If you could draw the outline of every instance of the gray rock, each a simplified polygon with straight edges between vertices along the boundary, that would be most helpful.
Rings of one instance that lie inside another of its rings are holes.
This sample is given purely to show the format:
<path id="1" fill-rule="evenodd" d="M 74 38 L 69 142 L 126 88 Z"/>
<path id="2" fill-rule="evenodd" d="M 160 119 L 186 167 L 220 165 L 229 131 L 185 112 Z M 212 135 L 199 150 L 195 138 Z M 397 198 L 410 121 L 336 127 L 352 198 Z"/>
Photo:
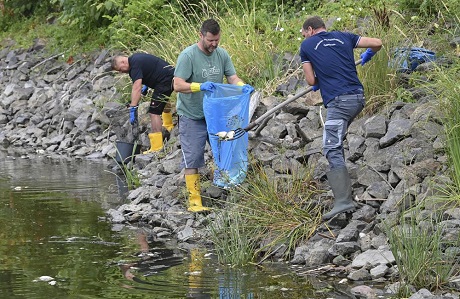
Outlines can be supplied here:
<path id="1" fill-rule="evenodd" d="M 386 120 L 385 116 L 381 115 L 377 115 L 373 116 L 366 120 L 364 124 L 364 130 L 365 132 L 364 137 L 368 138 L 371 137 L 375 138 L 379 138 L 383 137 L 386 133 L 387 132 L 386 127 Z"/>
<path id="2" fill-rule="evenodd" d="M 387 265 L 380 264 L 370 270 L 370 274 L 372 278 L 372 279 L 376 279 L 386 276 L 384 275 L 388 272 L 388 268 L 389 269 Z"/>
<path id="3" fill-rule="evenodd" d="M 372 288 L 368 286 L 363 285 L 359 285 L 352 288 L 350 290 L 351 293 L 358 298 L 374 299 L 378 298 L 377 295 L 377 291 Z"/>
<path id="4" fill-rule="evenodd" d="M 362 268 L 357 270 L 353 270 L 348 274 L 347 278 L 353 281 L 363 281 L 370 280 L 371 278 L 371 276 L 368 270 L 364 267 Z"/>
<path id="5" fill-rule="evenodd" d="M 358 236 L 360 231 L 366 226 L 366 222 L 356 220 L 352 220 L 346 227 L 342 229 L 336 239 L 336 243 L 347 242 L 354 242 L 358 240 Z"/>
<path id="6" fill-rule="evenodd" d="M 373 267 L 383 264 L 383 265 L 395 263 L 395 259 L 392 252 L 388 249 L 370 249 L 358 255 L 353 261 L 351 265 L 352 268 L 360 268 L 365 266 L 369 264 Z"/>
<path id="7" fill-rule="evenodd" d="M 381 138 L 380 139 L 380 146 L 383 148 L 387 147 L 393 144 L 397 141 L 408 136 L 412 125 L 412 121 L 405 119 L 399 119 L 397 120 L 393 120 L 389 123 L 387 133 Z"/>

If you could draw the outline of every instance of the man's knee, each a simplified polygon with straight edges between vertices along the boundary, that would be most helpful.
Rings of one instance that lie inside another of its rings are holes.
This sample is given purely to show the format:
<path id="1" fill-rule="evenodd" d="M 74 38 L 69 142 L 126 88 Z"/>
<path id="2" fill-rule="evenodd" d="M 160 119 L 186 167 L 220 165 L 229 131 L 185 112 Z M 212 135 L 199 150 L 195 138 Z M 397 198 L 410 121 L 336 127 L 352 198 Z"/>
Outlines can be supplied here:
<path id="1" fill-rule="evenodd" d="M 345 165 L 345 161 L 343 155 L 343 148 L 344 126 L 344 121 L 339 119 L 337 120 L 329 120 L 325 122 L 325 126 L 323 138 L 323 154 L 327 159 L 329 163 L 331 168 L 341 167 Z"/>
<path id="2" fill-rule="evenodd" d="M 152 114 L 157 115 L 161 115 L 166 105 L 166 102 L 161 101 L 157 100 L 153 101 L 152 99 L 152 101 L 149 108 L 149 113 Z"/>
<path id="3" fill-rule="evenodd" d="M 342 143 L 344 131 L 344 121 L 342 120 L 329 120 L 325 122 L 325 126 L 323 138 L 323 147 L 325 150 L 328 149 L 333 149 L 340 148 L 342 147 Z"/>

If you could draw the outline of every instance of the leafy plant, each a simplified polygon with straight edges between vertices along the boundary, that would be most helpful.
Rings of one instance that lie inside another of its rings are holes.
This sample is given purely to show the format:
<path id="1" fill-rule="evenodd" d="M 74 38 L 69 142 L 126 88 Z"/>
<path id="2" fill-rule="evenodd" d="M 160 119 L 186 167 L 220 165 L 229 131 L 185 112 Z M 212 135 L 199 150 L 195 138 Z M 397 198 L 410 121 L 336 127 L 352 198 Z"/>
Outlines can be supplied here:
<path id="1" fill-rule="evenodd" d="M 58 6 L 61 12 L 59 20 L 62 24 L 67 24 L 71 27 L 78 27 L 80 30 L 89 31 L 102 26 L 108 26 L 109 24 L 107 16 L 112 16 L 117 14 L 124 4 L 124 1 L 112 0 L 50 0 L 51 4 Z"/>

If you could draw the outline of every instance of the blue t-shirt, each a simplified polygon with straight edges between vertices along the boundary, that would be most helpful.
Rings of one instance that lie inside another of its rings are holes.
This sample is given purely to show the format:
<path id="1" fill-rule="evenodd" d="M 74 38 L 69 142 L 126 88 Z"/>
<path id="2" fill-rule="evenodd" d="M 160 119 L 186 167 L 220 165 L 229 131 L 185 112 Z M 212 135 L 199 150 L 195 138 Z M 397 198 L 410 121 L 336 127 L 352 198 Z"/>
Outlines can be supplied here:
<path id="1" fill-rule="evenodd" d="M 162 59 L 150 54 L 144 53 L 136 53 L 128 57 L 128 62 L 130 67 L 129 71 L 129 75 L 133 83 L 138 79 L 142 79 L 142 84 L 143 84 L 153 89 L 166 84 L 170 86 L 174 75 L 174 67 Z"/>
<path id="2" fill-rule="evenodd" d="M 327 103 L 334 98 L 345 93 L 353 91 L 357 89 L 364 89 L 358 77 L 354 59 L 353 51 L 361 37 L 352 33 L 336 31 L 328 32 L 324 31 L 316 34 L 304 40 L 301 45 L 300 50 L 300 55 L 302 63 L 311 63 L 316 76 L 323 100 L 324 105 L 327 106 Z"/>

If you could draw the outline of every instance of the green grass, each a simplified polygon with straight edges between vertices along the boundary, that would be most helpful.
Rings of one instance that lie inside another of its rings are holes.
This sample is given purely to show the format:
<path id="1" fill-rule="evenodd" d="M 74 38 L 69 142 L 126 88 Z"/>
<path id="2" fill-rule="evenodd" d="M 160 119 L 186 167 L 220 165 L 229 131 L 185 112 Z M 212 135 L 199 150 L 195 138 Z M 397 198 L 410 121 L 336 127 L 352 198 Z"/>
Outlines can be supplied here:
<path id="1" fill-rule="evenodd" d="M 436 73 L 436 90 L 439 91 L 438 97 L 440 101 L 440 106 L 443 113 L 443 120 L 446 138 L 446 144 L 451 170 L 451 176 L 456 187 L 457 185 L 456 192 L 460 195 L 460 87 L 458 83 L 460 79 L 460 65 L 458 64 L 448 69 L 439 69 Z"/>
<path id="2" fill-rule="evenodd" d="M 210 223 L 208 227 L 213 244 L 220 262 L 233 265 L 245 265 L 251 263 L 254 259 L 254 255 L 258 244 L 254 238 L 257 234 L 257 228 L 252 228 L 247 225 L 244 220 L 244 217 L 235 205 L 232 209 L 231 205 L 229 209 L 223 209 L 219 211 L 215 219 Z"/>
<path id="3" fill-rule="evenodd" d="M 134 145 L 130 160 L 128 162 L 124 161 L 118 162 L 117 160 L 117 163 L 123 176 L 123 178 L 119 177 L 120 176 L 116 173 L 111 172 L 118 177 L 127 184 L 128 190 L 132 190 L 137 188 L 141 186 L 140 177 L 140 176 L 137 170 L 134 166 L 134 159 L 136 146 L 140 146 L 136 142 Z M 118 150 L 119 149 L 116 149 L 118 156 L 122 156 Z M 114 160 L 116 160 L 115 157 Z"/>
<path id="4" fill-rule="evenodd" d="M 425 288 L 434 291 L 447 288 L 450 277 L 458 274 L 460 270 L 456 261 L 455 254 L 449 254 L 444 249 L 449 246 L 458 246 L 460 240 L 450 243 L 445 241 L 442 236 L 442 227 L 436 225 L 441 218 L 433 214 L 433 218 L 425 219 L 419 222 L 415 220 L 420 213 L 417 209 L 413 209 L 400 218 L 400 225 L 392 227 L 386 226 L 385 233 L 389 239 L 390 247 L 395 257 L 401 282 L 403 286 L 400 290 L 399 296 L 406 297 L 410 296 L 410 287 L 414 287 L 417 289 Z"/>
<path id="5" fill-rule="evenodd" d="M 264 92 L 269 93 L 274 91 L 279 80 L 281 66 L 274 63 L 274 55 L 288 51 L 294 53 L 298 51 L 299 43 L 296 38 L 300 35 L 299 31 L 301 24 L 293 24 L 290 19 L 282 20 L 280 16 L 276 19 L 271 18 L 267 13 L 261 13 L 255 9 L 247 10 L 248 5 L 246 1 L 241 1 L 239 9 L 231 9 L 224 4 L 217 5 L 212 2 L 203 2 L 198 6 L 193 6 L 189 8 L 181 7 L 179 1 L 174 1 L 159 11 L 151 11 L 162 25 L 161 29 L 153 28 L 139 20 L 139 26 L 144 28 L 145 34 L 141 35 L 133 33 L 132 37 L 128 39 L 137 42 L 133 44 L 120 41 L 118 47 L 130 53 L 135 49 L 140 49 L 160 57 L 174 65 L 178 56 L 185 47 L 197 42 L 199 37 L 198 33 L 201 23 L 208 18 L 215 18 L 221 26 L 221 41 L 219 45 L 229 52 L 238 74 L 245 82 L 260 88 L 264 88 Z M 130 32 L 123 32 L 123 36 L 129 36 Z M 184 14 L 185 9 L 188 13 Z"/>
<path id="6" fill-rule="evenodd" d="M 316 190 L 316 183 L 312 180 L 310 169 L 302 168 L 292 173 L 278 174 L 280 175 L 269 174 L 264 167 L 256 163 L 251 166 L 245 183 L 230 191 L 230 199 L 219 212 L 218 224 L 212 224 L 211 235 L 216 247 L 221 262 L 241 264 L 266 259 L 280 248 L 285 249 L 285 257 L 288 257 L 299 243 L 310 238 L 314 233 L 321 220 L 320 206 L 312 201 L 313 195 L 322 191 Z"/>

